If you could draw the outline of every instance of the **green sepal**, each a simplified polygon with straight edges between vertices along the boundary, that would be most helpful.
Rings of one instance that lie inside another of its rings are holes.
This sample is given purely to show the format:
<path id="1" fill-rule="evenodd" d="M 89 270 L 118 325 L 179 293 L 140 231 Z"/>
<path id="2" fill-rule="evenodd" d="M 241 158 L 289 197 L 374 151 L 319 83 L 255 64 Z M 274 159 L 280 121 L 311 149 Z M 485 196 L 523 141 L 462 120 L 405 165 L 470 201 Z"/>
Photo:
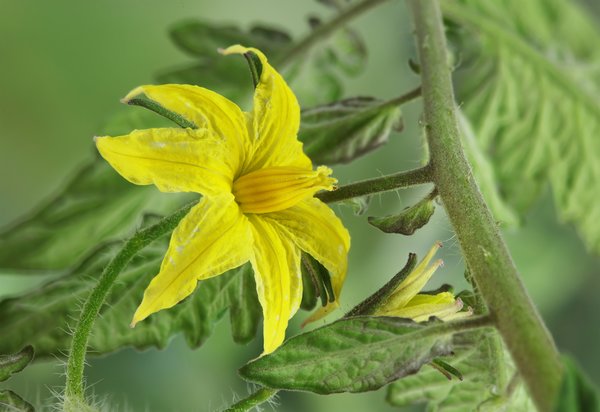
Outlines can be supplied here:
<path id="1" fill-rule="evenodd" d="M 126 101 L 128 105 L 136 106 L 140 106 L 152 111 L 172 121 L 182 128 L 186 128 L 197 129 L 198 127 L 192 122 L 186 119 L 179 114 L 169 110 L 165 108 L 158 103 L 142 95 Z"/>
<path id="2" fill-rule="evenodd" d="M 35 411 L 34 407 L 14 392 L 10 390 L 2 390 L 0 393 L 0 412 L 33 412 Z"/>
<path id="3" fill-rule="evenodd" d="M 310 291 L 304 293 L 308 294 L 307 299 L 314 299 L 314 304 L 312 300 L 308 300 L 304 304 L 304 294 L 302 308 L 311 309 L 316 305 L 316 297 L 320 298 L 322 306 L 326 306 L 329 302 L 334 302 L 336 298 L 333 289 L 329 272 L 323 265 L 310 255 L 306 253 L 302 253 L 301 260 L 301 268 L 303 279 L 303 284 L 309 287 Z"/>
<path id="4" fill-rule="evenodd" d="M 455 377 L 462 381 L 464 378 L 462 373 L 451 365 L 439 358 L 434 358 L 429 364 L 442 373 L 446 378 L 450 380 Z"/>
<path id="5" fill-rule="evenodd" d="M 428 223 L 435 210 L 435 204 L 434 199 L 437 192 L 434 192 L 418 202 L 414 205 L 404 209 L 401 213 L 384 217 L 375 217 L 369 216 L 368 221 L 370 224 L 387 233 L 396 233 L 408 236 L 414 234 L 415 231 Z"/>
<path id="6" fill-rule="evenodd" d="M 396 105 L 369 97 L 354 97 L 328 104 L 305 109 L 302 112 L 301 126 L 298 137 L 304 144 L 305 153 L 317 164 L 327 164 L 346 163 L 379 147 L 388 141 L 389 136 L 392 131 L 400 131 L 403 127 L 401 109 Z"/>
<path id="7" fill-rule="evenodd" d="M 575 411 L 596 412 L 600 412 L 600 392 L 591 382 L 574 360 L 567 356 L 563 356 L 564 371 L 560 390 L 556 398 L 556 403 L 553 412 L 568 412 Z"/>
<path id="8" fill-rule="evenodd" d="M 436 332 L 438 322 L 418 323 L 405 319 L 390 317 L 354 317 L 342 319 L 318 329 L 291 338 L 273 353 L 261 357 L 244 366 L 240 371 L 243 378 L 274 389 L 301 390 L 325 394 L 344 392 L 361 392 L 375 390 L 401 377 L 416 373 L 422 366 L 436 357 L 450 353 L 450 336 L 447 330 Z"/>
<path id="9" fill-rule="evenodd" d="M 374 314 L 380 307 L 384 306 L 389 297 L 400 283 L 409 275 L 416 265 L 417 261 L 417 255 L 410 252 L 407 262 L 401 271 L 399 272 L 381 288 L 356 306 L 343 317 L 350 317 L 368 315 Z"/>
<path id="10" fill-rule="evenodd" d="M 11 377 L 15 373 L 19 372 L 25 368 L 34 358 L 34 349 L 32 346 L 28 345 L 18 352 L 14 354 L 0 356 L 0 382 L 4 381 Z"/>
<path id="11" fill-rule="evenodd" d="M 254 89 L 258 86 L 262 74 L 263 66 L 261 61 L 259 57 L 253 51 L 249 51 L 243 54 L 248 64 L 252 78 Z"/>

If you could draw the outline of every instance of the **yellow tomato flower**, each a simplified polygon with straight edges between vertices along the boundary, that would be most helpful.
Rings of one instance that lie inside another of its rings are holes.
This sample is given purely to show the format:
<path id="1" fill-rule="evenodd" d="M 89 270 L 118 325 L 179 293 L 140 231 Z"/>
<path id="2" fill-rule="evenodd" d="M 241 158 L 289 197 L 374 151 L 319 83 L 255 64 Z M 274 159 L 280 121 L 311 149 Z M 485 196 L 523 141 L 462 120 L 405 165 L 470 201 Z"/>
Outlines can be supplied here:
<path id="1" fill-rule="evenodd" d="M 225 97 L 201 87 L 185 85 L 140 86 L 123 98 L 125 102 L 142 95 L 193 123 L 197 129 L 165 128 L 136 130 L 125 136 L 95 138 L 98 150 L 117 172 L 132 183 L 143 185 L 153 184 L 163 192 L 195 192 L 204 195 L 174 230 L 159 273 L 152 279 L 133 317 L 132 326 L 159 310 L 174 306 L 193 292 L 198 281 L 216 276 L 249 261 L 253 267 L 257 291 L 264 318 L 264 353 L 272 352 L 283 342 L 288 321 L 299 308 L 302 296 L 300 261 L 301 250 L 309 253 L 328 269 L 337 299 L 346 275 L 350 236 L 329 206 L 312 196 L 320 190 L 334 190 L 336 181 L 328 167 L 320 166 L 315 170 L 297 138 L 300 119 L 300 110 L 296 97 L 281 76 L 259 50 L 236 45 L 224 50 L 224 54 L 255 53 L 263 67 L 255 90 L 252 112 L 246 113 Z"/>
<path id="2" fill-rule="evenodd" d="M 443 292 L 436 294 L 419 293 L 437 269 L 444 263 L 440 259 L 428 266 L 441 244 L 436 242 L 425 257 L 395 289 L 382 305 L 378 308 L 374 314 L 380 316 L 394 316 L 412 319 L 417 322 L 427 321 L 432 315 L 442 320 L 449 320 L 472 315 L 472 308 L 462 312 L 463 304 L 462 299 L 456 298 L 451 292 Z"/>

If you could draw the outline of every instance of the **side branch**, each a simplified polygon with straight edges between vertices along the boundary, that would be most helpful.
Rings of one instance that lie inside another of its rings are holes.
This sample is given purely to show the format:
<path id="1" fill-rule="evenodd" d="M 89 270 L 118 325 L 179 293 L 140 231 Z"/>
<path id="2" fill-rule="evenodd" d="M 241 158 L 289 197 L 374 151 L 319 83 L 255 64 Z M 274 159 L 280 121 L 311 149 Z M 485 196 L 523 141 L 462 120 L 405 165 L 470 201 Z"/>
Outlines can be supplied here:
<path id="1" fill-rule="evenodd" d="M 550 411 L 561 382 L 562 368 L 559 356 L 552 339 L 522 283 L 515 266 L 493 218 L 480 193 L 462 149 L 449 67 L 444 29 L 438 0 L 407 0 L 415 22 L 417 48 L 421 66 L 424 120 L 431 158 L 432 176 L 448 215 L 459 240 L 468 267 L 520 372 L 539 411 Z"/>
<path id="2" fill-rule="evenodd" d="M 424 167 L 412 170 L 361 181 L 342 186 L 335 190 L 330 192 L 321 192 L 315 196 L 326 203 L 332 203 L 371 194 L 384 192 L 432 182 L 431 171 L 430 165 Z"/>

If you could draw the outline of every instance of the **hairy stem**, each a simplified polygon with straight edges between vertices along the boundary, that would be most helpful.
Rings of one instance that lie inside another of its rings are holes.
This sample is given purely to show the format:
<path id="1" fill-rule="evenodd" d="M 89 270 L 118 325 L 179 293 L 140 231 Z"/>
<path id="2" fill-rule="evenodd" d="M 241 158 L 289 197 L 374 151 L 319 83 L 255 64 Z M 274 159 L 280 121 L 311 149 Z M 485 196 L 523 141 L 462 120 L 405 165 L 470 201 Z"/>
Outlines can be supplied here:
<path id="1" fill-rule="evenodd" d="M 331 20 L 317 27 L 307 36 L 291 48 L 279 58 L 274 60 L 274 66 L 285 66 L 289 64 L 293 61 L 301 57 L 311 49 L 315 45 L 354 18 L 382 3 L 388 0 L 364 0 L 348 8 Z"/>
<path id="2" fill-rule="evenodd" d="M 239 401 L 228 408 L 223 412 L 243 412 L 248 411 L 257 406 L 267 401 L 279 391 L 277 389 L 261 388 L 247 397 Z"/>
<path id="3" fill-rule="evenodd" d="M 321 192 L 315 196 L 326 203 L 331 203 L 371 194 L 384 192 L 426 183 L 432 182 L 431 169 L 428 165 L 422 168 L 414 169 L 409 171 L 392 174 L 376 178 L 361 181 L 342 186 L 335 190 L 330 192 Z"/>
<path id="4" fill-rule="evenodd" d="M 66 376 L 66 387 L 65 398 L 78 398 L 83 400 L 84 394 L 83 376 L 85 363 L 85 358 L 89 336 L 97 316 L 117 276 L 137 253 L 153 241 L 172 231 L 196 202 L 192 202 L 157 223 L 134 234 L 105 268 L 97 284 L 87 299 L 84 305 L 74 333 L 67 363 Z"/>
<path id="5" fill-rule="evenodd" d="M 461 146 L 442 18 L 437 0 L 408 0 L 415 24 L 418 55 L 420 59 L 422 79 L 422 93 L 424 105 L 424 120 L 431 157 L 432 176 L 461 245 L 466 262 L 483 297 L 533 399 L 540 411 L 551 411 L 555 395 L 560 387 L 562 368 L 558 353 L 550 335 L 525 289 L 510 255 L 493 218 L 478 189 Z"/>

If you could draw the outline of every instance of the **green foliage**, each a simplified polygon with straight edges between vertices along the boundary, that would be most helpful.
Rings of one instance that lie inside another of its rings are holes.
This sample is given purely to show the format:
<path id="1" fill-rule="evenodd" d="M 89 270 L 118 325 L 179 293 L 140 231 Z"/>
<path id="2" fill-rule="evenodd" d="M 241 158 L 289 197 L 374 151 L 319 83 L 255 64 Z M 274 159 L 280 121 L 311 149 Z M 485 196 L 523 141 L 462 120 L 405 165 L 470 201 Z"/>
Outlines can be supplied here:
<path id="1" fill-rule="evenodd" d="M 342 100 L 331 104 L 311 108 L 303 110 L 299 138 L 304 144 L 304 149 L 307 154 L 315 163 L 324 164 L 333 164 L 343 162 L 349 162 L 355 158 L 377 148 L 388 141 L 390 133 L 394 130 L 399 131 L 403 128 L 401 109 L 393 102 L 387 102 L 368 97 L 357 97 Z"/>
<path id="2" fill-rule="evenodd" d="M 369 217 L 368 222 L 372 225 L 387 233 L 398 233 L 406 235 L 412 235 L 415 231 L 428 223 L 435 210 L 435 205 L 434 200 L 436 191 L 421 200 L 414 205 L 404 209 L 401 213 L 384 217 Z"/>
<path id="3" fill-rule="evenodd" d="M 468 120 L 461 111 L 458 111 L 459 117 L 462 142 L 466 157 L 471 165 L 473 172 L 483 196 L 488 206 L 496 219 L 502 226 L 509 227 L 519 226 L 520 220 L 518 215 L 505 201 L 500 193 L 495 170 L 491 161 L 481 148 L 476 139 L 477 139 Z"/>
<path id="4" fill-rule="evenodd" d="M 588 246 L 596 251 L 600 250 L 600 207 L 593 188 L 600 186 L 600 141 L 596 138 L 600 131 L 600 101 L 597 96 L 600 89 L 599 52 L 595 46 L 600 40 L 600 34 L 574 3 L 561 0 L 548 0 L 490 2 L 450 0 L 443 3 L 444 16 L 469 30 L 460 40 L 465 60 L 464 68 L 458 72 L 459 98 L 470 121 L 482 151 L 491 159 L 503 199 L 522 214 L 539 196 L 549 181 L 560 217 L 565 221 L 574 223 Z M 475 32 L 477 44 L 469 42 Z"/>
<path id="5" fill-rule="evenodd" d="M 17 353 L 9 355 L 0 355 L 0 382 L 7 380 L 12 375 L 22 370 L 33 360 L 34 354 L 34 350 L 32 346 L 27 346 Z M 0 393 L 0 412 L 33 412 L 34 410 L 32 406 L 18 395 L 12 391 L 8 390 L 2 390 Z"/>
<path id="6" fill-rule="evenodd" d="M 9 355 L 4 355 L 0 356 L 0 382 L 7 380 L 12 374 L 19 372 L 25 368 L 33 359 L 34 355 L 34 350 L 32 346 L 27 346 L 17 353 Z"/>
<path id="7" fill-rule="evenodd" d="M 580 369 L 576 363 L 568 357 L 563 357 L 564 371 L 563 379 L 560 391 L 556 399 L 557 403 L 553 412 L 566 412 L 577 411 L 596 412 L 600 411 L 600 396 L 598 391 Z"/>
<path id="8" fill-rule="evenodd" d="M 436 368 L 428 366 L 422 369 L 418 374 L 400 379 L 389 386 L 387 398 L 388 402 L 395 406 L 404 406 L 427 402 L 427 410 L 443 412 L 450 411 L 498 411 L 505 410 L 526 412 L 532 410 L 533 406 L 526 395 L 522 383 L 512 382 L 518 386 L 509 388 L 508 378 L 514 370 L 509 356 L 503 349 L 499 335 L 495 332 L 478 330 L 456 335 L 453 340 L 453 355 L 442 359 L 460 372 L 462 379 L 449 379 Z"/>
<path id="9" fill-rule="evenodd" d="M 370 317 L 345 318 L 320 328 L 291 338 L 274 352 L 251 362 L 239 370 L 243 377 L 271 388 L 310 391 L 322 394 L 342 392 L 361 392 L 377 389 L 403 376 L 415 373 L 424 364 L 441 355 L 448 354 L 450 350 L 448 331 L 437 333 L 435 324 L 419 324 L 402 318 Z"/>
<path id="10" fill-rule="evenodd" d="M 159 74 L 158 79 L 160 83 L 175 83 L 194 84 L 216 90 L 235 101 L 240 101 L 247 97 L 250 90 L 239 86 L 247 80 L 247 74 L 241 70 L 235 59 L 219 56 L 216 50 L 235 44 L 258 48 L 265 52 L 275 67 L 287 65 L 288 54 L 295 44 L 287 32 L 260 25 L 254 26 L 248 30 L 243 30 L 236 26 L 222 25 L 196 20 L 187 20 L 174 25 L 170 32 L 172 41 L 182 50 L 196 58 L 197 62 L 172 69 Z M 342 95 L 342 88 L 338 72 L 348 75 L 356 75 L 363 71 L 366 63 L 366 48 L 360 36 L 355 31 L 345 28 L 332 35 L 330 39 L 309 51 L 307 56 L 290 64 L 286 73 L 287 80 L 291 82 L 295 91 L 303 105 L 309 105 L 336 100 Z M 320 24 L 319 18 L 311 18 L 310 22 L 313 29 L 317 29 Z"/>
<path id="11" fill-rule="evenodd" d="M 27 402 L 18 395 L 12 391 L 8 390 L 2 390 L 0 393 L 0 412 L 34 412 L 33 406 Z"/>
<path id="12" fill-rule="evenodd" d="M 153 276 L 157 274 L 166 249 L 166 242 L 156 242 L 135 257 L 126 269 L 121 273 L 96 322 L 90 340 L 90 351 L 97 354 L 107 353 L 126 346 L 133 346 L 140 349 L 152 346 L 164 348 L 175 333 L 183 333 L 190 346 L 198 347 L 211 335 L 215 323 L 229 309 L 234 341 L 247 342 L 255 336 L 261 312 L 256 293 L 252 270 L 248 265 L 200 283 L 196 291 L 188 298 L 171 309 L 159 312 L 132 328 L 128 327 L 134 312 L 141 301 L 143 292 Z M 40 288 L 22 296 L 0 301 L 0 351 L 11 351 L 27 342 L 34 346 L 39 357 L 61 356 L 69 346 L 71 338 L 68 329 L 79 315 L 80 302 L 90 293 L 102 271 L 120 246 L 120 241 L 103 247 L 89 255 L 81 265 L 66 275 L 50 282 Z"/>

